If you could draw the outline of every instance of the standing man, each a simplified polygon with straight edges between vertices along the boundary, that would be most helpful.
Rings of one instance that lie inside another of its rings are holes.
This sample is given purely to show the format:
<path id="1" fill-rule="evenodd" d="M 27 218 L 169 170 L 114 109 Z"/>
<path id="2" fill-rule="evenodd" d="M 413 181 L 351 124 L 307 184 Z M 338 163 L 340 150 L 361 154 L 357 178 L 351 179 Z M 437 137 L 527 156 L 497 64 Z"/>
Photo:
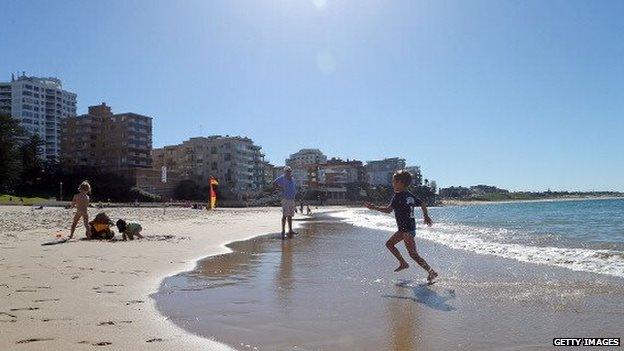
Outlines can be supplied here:
<path id="1" fill-rule="evenodd" d="M 295 233 L 292 229 L 292 218 L 294 215 L 296 205 L 295 198 L 297 192 L 295 182 L 292 176 L 292 169 L 287 165 L 284 169 L 284 174 L 276 179 L 272 184 L 281 191 L 281 202 L 283 215 L 282 218 L 282 232 L 281 230 L 282 239 L 285 239 L 285 225 L 288 221 L 289 232 L 287 237 L 292 238 Z"/>

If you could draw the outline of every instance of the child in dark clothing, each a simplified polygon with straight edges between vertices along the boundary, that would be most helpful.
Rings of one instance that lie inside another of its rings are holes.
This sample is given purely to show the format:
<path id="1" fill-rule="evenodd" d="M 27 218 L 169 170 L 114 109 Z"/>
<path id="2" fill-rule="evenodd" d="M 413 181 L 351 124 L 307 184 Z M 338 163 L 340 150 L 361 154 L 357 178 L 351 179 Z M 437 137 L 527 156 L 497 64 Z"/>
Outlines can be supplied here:
<path id="1" fill-rule="evenodd" d="M 433 222 L 429 216 L 426 206 L 417 198 L 411 193 L 407 189 L 413 179 L 409 171 L 399 170 L 393 176 L 392 182 L 394 193 L 391 203 L 387 206 L 376 206 L 370 203 L 365 204 L 367 208 L 386 213 L 394 211 L 398 229 L 396 233 L 392 235 L 385 245 L 399 261 L 399 266 L 395 272 L 408 268 L 408 264 L 395 246 L 399 241 L 404 241 L 410 257 L 424 269 L 429 273 L 427 279 L 430 284 L 438 275 L 417 252 L 416 245 L 414 240 L 416 227 L 415 223 L 414 208 L 417 206 L 421 207 L 426 225 L 432 226 Z"/>

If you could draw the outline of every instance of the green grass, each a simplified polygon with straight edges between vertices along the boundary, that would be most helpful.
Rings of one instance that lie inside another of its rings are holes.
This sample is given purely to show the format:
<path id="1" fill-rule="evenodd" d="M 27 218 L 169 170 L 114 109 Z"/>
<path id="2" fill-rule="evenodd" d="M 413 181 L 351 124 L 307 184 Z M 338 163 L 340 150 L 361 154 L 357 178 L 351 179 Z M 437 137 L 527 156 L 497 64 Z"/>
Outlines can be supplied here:
<path id="1" fill-rule="evenodd" d="M 38 197 L 23 197 L 8 195 L 0 195 L 0 204 L 7 205 L 26 205 L 28 206 L 48 203 L 56 200 L 52 200 Z M 22 198 L 23 202 L 19 200 Z"/>

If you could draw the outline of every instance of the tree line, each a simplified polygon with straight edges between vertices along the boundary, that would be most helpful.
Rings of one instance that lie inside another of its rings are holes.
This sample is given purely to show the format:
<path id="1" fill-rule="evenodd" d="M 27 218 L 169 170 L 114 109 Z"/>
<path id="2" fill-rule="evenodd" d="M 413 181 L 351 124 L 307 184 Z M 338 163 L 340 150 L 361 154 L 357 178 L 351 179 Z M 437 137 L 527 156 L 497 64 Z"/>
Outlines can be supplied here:
<path id="1" fill-rule="evenodd" d="M 50 161 L 42 159 L 42 152 L 45 143 L 38 134 L 29 134 L 19 125 L 19 121 L 4 113 L 0 113 L 0 194 L 17 194 L 21 196 L 34 196 L 46 198 L 56 198 L 60 200 L 68 200 L 75 193 L 78 186 L 84 179 L 88 180 L 94 185 L 92 197 L 94 201 L 118 201 L 123 202 L 137 200 L 144 201 L 157 200 L 154 196 L 133 187 L 133 182 L 128 178 L 93 167 L 78 167 L 71 169 L 64 169 L 58 161 Z"/>

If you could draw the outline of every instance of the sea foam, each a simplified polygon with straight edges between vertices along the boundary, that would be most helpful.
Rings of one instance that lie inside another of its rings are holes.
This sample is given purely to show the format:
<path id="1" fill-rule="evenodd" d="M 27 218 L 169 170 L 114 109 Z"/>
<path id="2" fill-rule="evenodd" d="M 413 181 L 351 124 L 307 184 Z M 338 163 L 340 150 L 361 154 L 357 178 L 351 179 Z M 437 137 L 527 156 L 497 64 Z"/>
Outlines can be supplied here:
<path id="1" fill-rule="evenodd" d="M 507 243 L 503 242 L 508 231 L 504 229 L 483 228 L 442 222 L 430 227 L 420 225 L 416 232 L 417 237 L 429 240 L 456 249 L 513 259 L 524 262 L 562 267 L 577 271 L 582 271 L 609 275 L 624 278 L 624 255 L 621 251 L 591 249 L 525 245 L 516 243 Z M 392 231 L 396 231 L 396 224 L 392 216 L 359 209 L 352 209 L 334 213 L 333 216 L 341 219 L 350 224 L 362 227 Z M 488 236 L 497 240 L 486 240 Z"/>

